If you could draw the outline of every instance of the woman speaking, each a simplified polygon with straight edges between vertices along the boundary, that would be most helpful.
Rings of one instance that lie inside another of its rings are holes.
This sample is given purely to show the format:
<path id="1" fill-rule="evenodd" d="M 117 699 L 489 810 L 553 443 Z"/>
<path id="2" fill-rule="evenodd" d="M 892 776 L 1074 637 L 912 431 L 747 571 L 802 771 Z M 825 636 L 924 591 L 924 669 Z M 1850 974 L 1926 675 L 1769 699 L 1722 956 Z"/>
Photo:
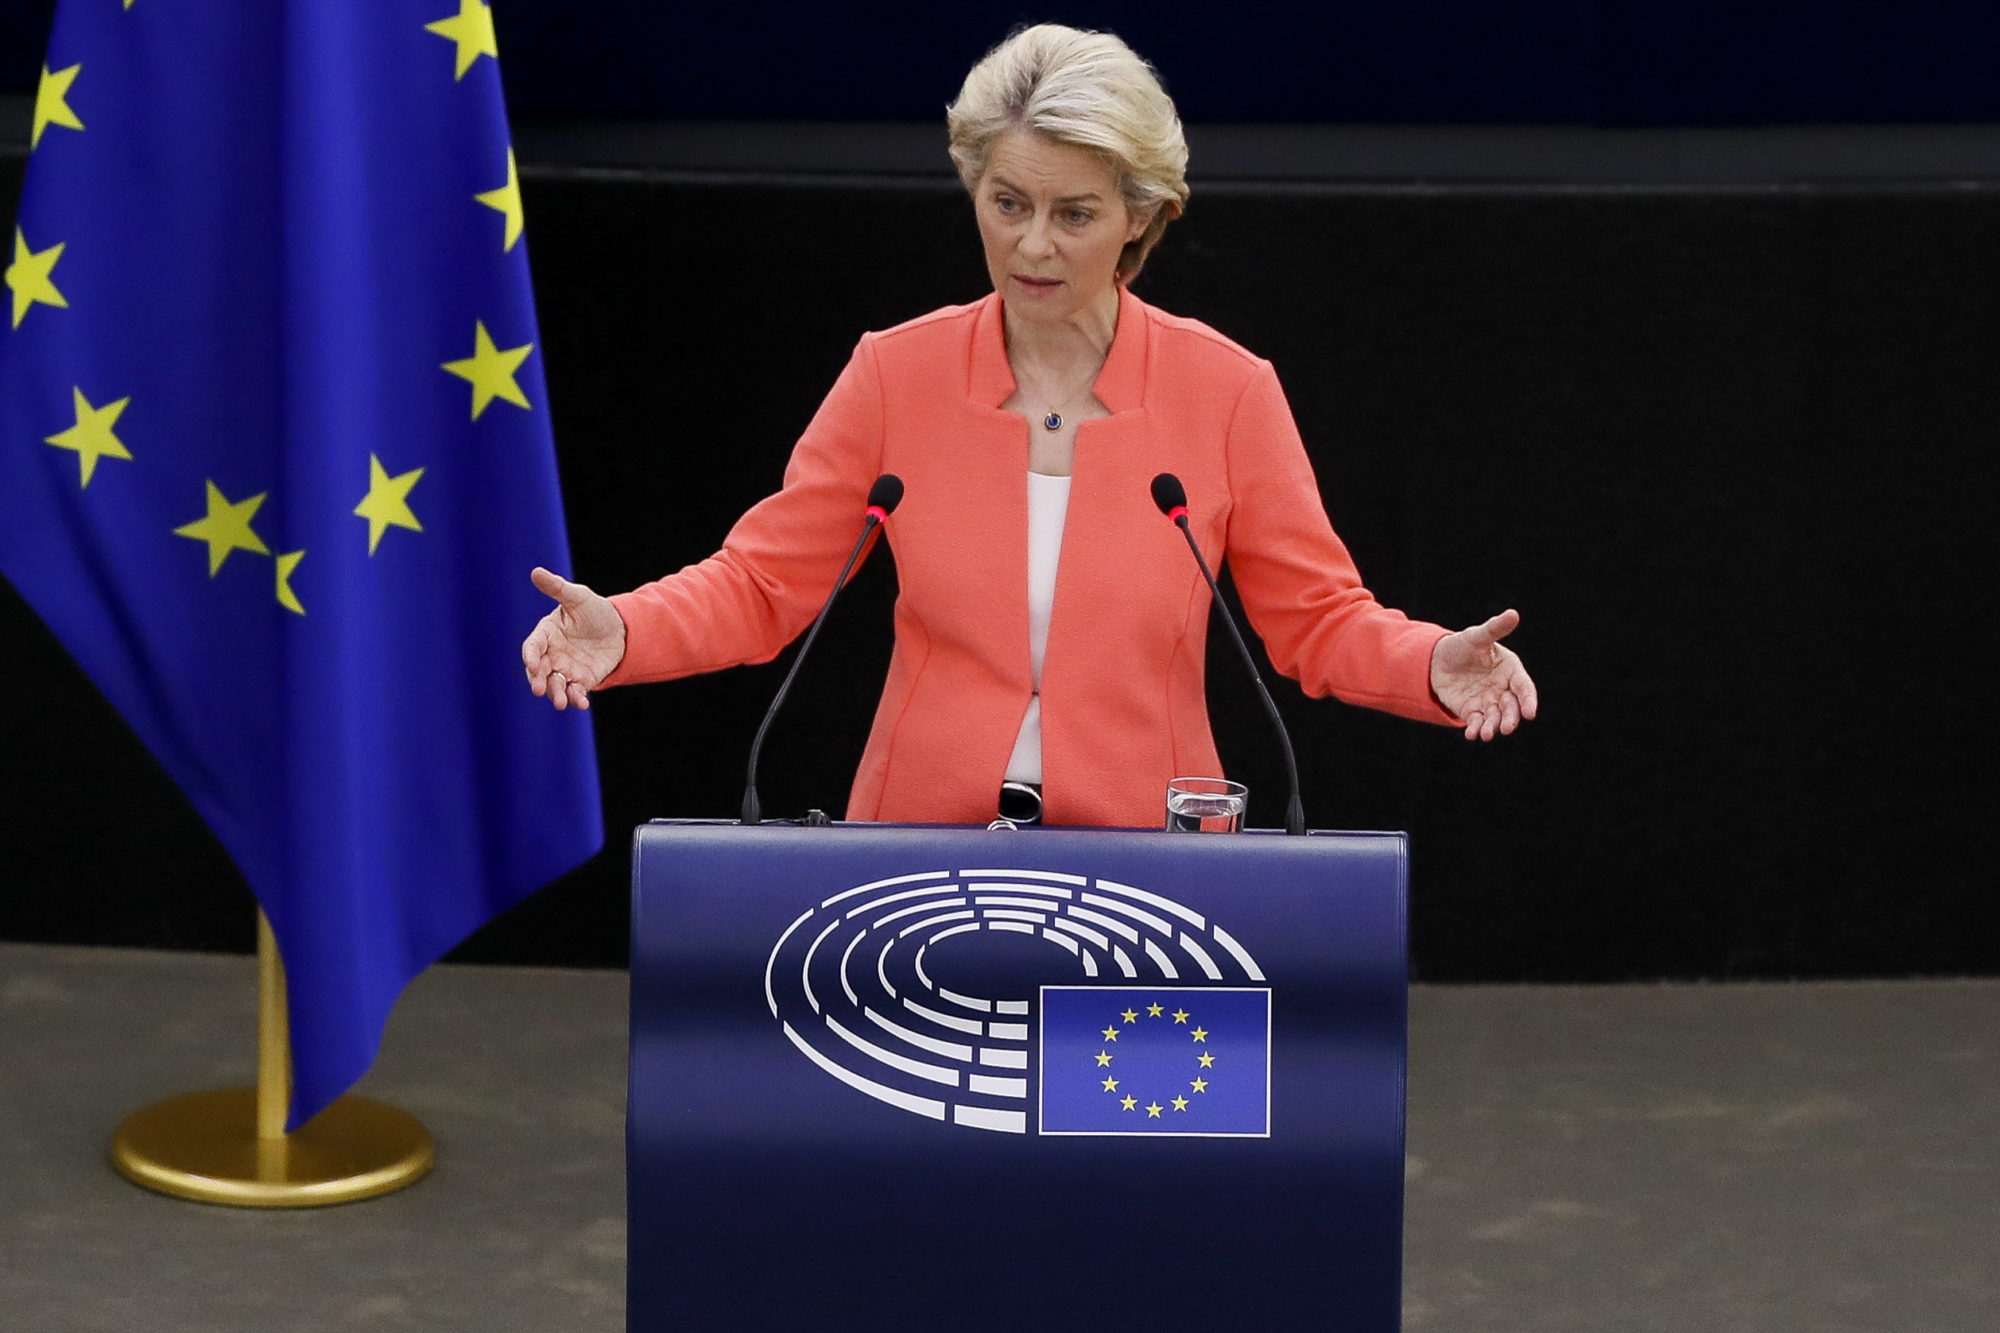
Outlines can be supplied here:
<path id="1" fill-rule="evenodd" d="M 1307 690 L 1492 739 L 1536 714 L 1536 689 L 1517 656 L 1499 642 L 1519 621 L 1511 610 L 1455 634 L 1379 605 L 1365 587 L 1324 511 L 1308 460 L 1272 366 L 1202 324 L 1147 306 L 1129 286 L 1187 198 L 1185 144 L 1176 111 L 1150 68 L 1117 37 L 1046 24 L 1021 30 L 975 65 L 948 113 L 951 156 L 972 199 L 993 292 L 863 338 L 791 455 L 782 489 L 745 513 L 713 557 L 611 599 L 538 568 L 533 582 L 557 603 L 522 644 L 529 686 L 559 708 L 587 707 L 591 690 L 769 660 L 809 624 L 841 570 L 876 476 L 900 475 L 907 496 L 886 528 L 900 583 L 889 673 L 845 814 L 849 819 L 970 824 L 994 819 L 1003 786 L 1038 794 L 1047 824 L 1157 826 L 1171 776 L 1221 773 L 1204 703 L 1204 657 L 1211 595 L 1179 532 L 1156 509 L 1148 484 L 1162 471 L 1183 479 L 1194 537 L 1213 566 L 1226 557 L 1245 608 L 1276 666 Z"/>

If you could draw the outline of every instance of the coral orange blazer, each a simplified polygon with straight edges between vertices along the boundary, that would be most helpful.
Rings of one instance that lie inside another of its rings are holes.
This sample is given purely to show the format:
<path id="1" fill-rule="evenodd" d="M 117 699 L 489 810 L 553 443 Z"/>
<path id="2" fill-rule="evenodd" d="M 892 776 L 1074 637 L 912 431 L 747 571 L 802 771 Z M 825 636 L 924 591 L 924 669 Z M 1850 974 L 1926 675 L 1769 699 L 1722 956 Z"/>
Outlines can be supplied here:
<path id="1" fill-rule="evenodd" d="M 1452 723 L 1429 689 L 1429 658 L 1444 630 L 1380 606 L 1366 589 L 1326 516 L 1308 460 L 1272 367 L 1200 323 L 1165 315 L 1123 290 L 1115 336 L 1094 391 L 1112 415 L 1080 424 L 1041 690 L 1045 819 L 1059 825 L 1158 826 L 1170 776 L 1221 773 L 1205 707 L 1204 661 L 1211 598 L 1179 532 L 1153 506 L 1150 479 L 1169 470 L 1186 483 L 1194 535 L 1214 568 L 1226 557 L 1245 606 L 1275 665 L 1307 690 L 1421 720 Z M 900 581 L 892 662 L 846 812 L 854 820 L 987 823 L 1033 688 L 1026 597 L 1027 421 L 999 407 L 1015 389 L 1005 354 L 1001 299 L 992 296 L 865 336 L 792 454 L 782 489 L 745 513 L 715 556 L 612 600 L 629 628 L 626 656 L 604 685 L 659 680 L 772 658 L 811 622 L 853 542 L 872 481 L 886 471 L 904 479 L 907 497 L 885 527 Z"/>

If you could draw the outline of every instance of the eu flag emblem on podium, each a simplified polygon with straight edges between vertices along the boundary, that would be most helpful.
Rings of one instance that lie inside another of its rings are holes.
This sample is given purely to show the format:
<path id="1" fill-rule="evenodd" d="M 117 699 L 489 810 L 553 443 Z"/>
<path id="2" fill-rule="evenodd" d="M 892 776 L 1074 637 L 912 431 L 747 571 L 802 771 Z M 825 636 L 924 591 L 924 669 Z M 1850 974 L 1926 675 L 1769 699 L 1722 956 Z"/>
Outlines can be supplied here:
<path id="1" fill-rule="evenodd" d="M 1044 986 L 1041 990 L 1041 1134 L 1059 1135 L 1269 1136 L 1271 991 L 1267 988 L 1224 988 Z"/>
<path id="2" fill-rule="evenodd" d="M 295 1126 L 337 1096 L 368 1067 L 393 1000 L 406 982 L 488 918 L 591 854 L 603 840 L 592 744 L 581 718 L 536 706 L 518 668 L 518 640 L 541 612 L 526 571 L 568 559 L 517 182 L 502 102 L 492 15 L 482 0 L 64 0 L 35 105 L 32 151 L 17 224 L 0 253 L 0 567 L 152 750 L 226 846 L 270 916 L 290 983 Z"/>

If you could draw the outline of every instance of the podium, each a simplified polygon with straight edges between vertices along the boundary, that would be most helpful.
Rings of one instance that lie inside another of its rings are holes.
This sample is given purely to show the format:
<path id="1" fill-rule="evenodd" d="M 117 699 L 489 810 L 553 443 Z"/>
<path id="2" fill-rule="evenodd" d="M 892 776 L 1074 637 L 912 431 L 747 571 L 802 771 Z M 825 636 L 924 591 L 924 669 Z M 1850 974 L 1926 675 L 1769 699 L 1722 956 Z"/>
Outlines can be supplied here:
<path id="1" fill-rule="evenodd" d="M 856 824 L 814 828 L 661 821 L 635 833 L 629 1112 L 629 1326 L 635 1330 L 925 1333 L 1049 1333 L 1127 1329 L 1375 1331 L 1399 1327 L 1406 999 L 1406 840 L 1398 833 L 1212 835 L 1083 829 L 998 830 Z"/>

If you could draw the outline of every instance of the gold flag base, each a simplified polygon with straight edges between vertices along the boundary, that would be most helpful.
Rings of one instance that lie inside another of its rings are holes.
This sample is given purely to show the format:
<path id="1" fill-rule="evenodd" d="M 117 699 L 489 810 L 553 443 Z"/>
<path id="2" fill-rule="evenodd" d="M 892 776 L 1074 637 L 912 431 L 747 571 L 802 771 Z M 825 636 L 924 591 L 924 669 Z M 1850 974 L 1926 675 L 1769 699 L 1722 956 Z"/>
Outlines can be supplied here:
<path id="1" fill-rule="evenodd" d="M 290 1052 L 284 972 L 272 926 L 261 910 L 258 917 L 259 999 L 258 1083 L 254 1086 L 214 1090 L 177 1096 L 134 1112 L 117 1128 L 111 1156 L 117 1170 L 136 1184 L 180 1198 L 241 1207 L 297 1208 L 348 1203 L 387 1194 L 419 1180 L 434 1164 L 434 1147 L 425 1127 L 410 1114 L 361 1096 L 341 1096 L 293 1133 L 284 1132 L 290 1093 Z"/>
<path id="2" fill-rule="evenodd" d="M 240 1087 L 180 1095 L 134 1112 L 115 1131 L 112 1162 L 125 1177 L 149 1189 L 190 1200 L 247 1207 L 292 1208 L 339 1204 L 380 1196 L 411 1184 L 429 1171 L 434 1161 L 433 1141 L 421 1123 L 406 1112 L 356 1095 L 342 1096 L 294 1133 L 266 1136 L 259 1134 L 258 1088 Z"/>

